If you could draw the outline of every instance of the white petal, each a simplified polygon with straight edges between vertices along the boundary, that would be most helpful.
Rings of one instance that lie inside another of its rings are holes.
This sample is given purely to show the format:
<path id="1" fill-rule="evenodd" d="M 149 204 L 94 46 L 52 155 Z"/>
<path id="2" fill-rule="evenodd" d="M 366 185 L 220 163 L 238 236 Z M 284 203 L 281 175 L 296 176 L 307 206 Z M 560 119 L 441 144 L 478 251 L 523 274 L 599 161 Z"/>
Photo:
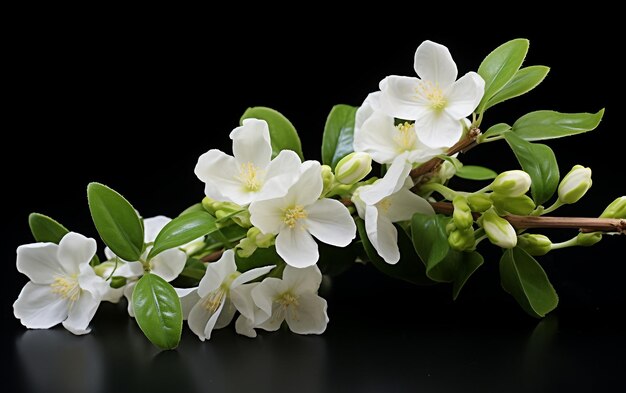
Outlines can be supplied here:
<path id="1" fill-rule="evenodd" d="M 256 282 L 247 284 L 240 285 L 230 290 L 231 300 L 238 311 L 254 326 L 255 322 L 261 323 L 270 316 L 256 305 L 252 297 L 252 290 L 261 283 Z M 271 308 L 271 303 L 267 306 Z"/>
<path id="2" fill-rule="evenodd" d="M 49 285 L 40 285 L 29 282 L 23 288 L 13 306 L 15 318 L 20 319 L 22 324 L 28 328 L 35 329 L 46 329 L 56 325 L 64 320 L 68 314 L 69 303 L 68 301 L 53 293 Z"/>
<path id="3" fill-rule="evenodd" d="M 261 190 L 254 196 L 254 201 L 260 201 L 282 197 L 286 194 L 292 184 L 298 179 L 300 172 L 301 161 L 299 156 L 294 152 L 290 150 L 283 150 L 278 155 L 269 165 L 265 177 L 265 181 Z"/>
<path id="4" fill-rule="evenodd" d="M 236 199 L 245 198 L 247 194 L 243 192 L 243 187 L 239 179 L 239 168 L 234 158 L 216 149 L 212 149 L 200 157 L 194 171 L 197 177 L 206 184 L 205 191 L 206 196 L 210 198 L 222 201 L 227 199 L 231 200 L 234 195 Z"/>
<path id="5" fill-rule="evenodd" d="M 278 198 L 269 200 L 254 202 L 249 206 L 250 220 L 252 224 L 266 234 L 278 234 L 284 222 L 283 219 L 284 212 L 283 214 L 284 209 L 288 207 L 284 199 L 282 198 Z"/>
<path id="6" fill-rule="evenodd" d="M 407 154 L 406 153 L 396 157 L 383 178 L 379 180 L 368 189 L 360 192 L 360 197 L 367 205 L 373 205 L 396 192 L 403 186 L 411 170 L 411 164 L 406 161 Z"/>
<path id="7" fill-rule="evenodd" d="M 298 334 L 321 334 L 325 331 L 328 322 L 327 309 L 327 304 L 326 300 L 313 293 L 299 295 L 297 307 L 293 306 L 288 307 L 286 312 L 285 319 L 291 331 Z"/>
<path id="8" fill-rule="evenodd" d="M 53 282 L 55 277 L 66 274 L 62 268 L 57 257 L 58 245 L 51 243 L 34 243 L 25 245 L 19 246 L 17 250 L 17 270 L 27 276 L 33 283 L 40 284 L 49 284 Z"/>
<path id="9" fill-rule="evenodd" d="M 262 323 L 257 326 L 267 331 L 275 331 L 279 329 L 285 319 L 285 308 L 277 306 L 278 307 L 274 307 L 270 316 L 267 320 Z"/>
<path id="10" fill-rule="evenodd" d="M 104 253 L 107 260 L 111 260 L 118 257 L 112 252 L 112 251 L 109 247 L 105 247 Z"/>
<path id="11" fill-rule="evenodd" d="M 159 276 L 168 282 L 172 281 L 181 273 L 184 268 L 187 258 L 186 254 L 182 251 L 176 248 L 175 248 L 164 251 L 150 260 L 151 272 Z"/>
<path id="12" fill-rule="evenodd" d="M 233 141 L 233 154 L 238 164 L 243 164 L 252 163 L 258 168 L 265 169 L 270 162 L 272 154 L 272 149 L 270 141 L 270 135 L 267 121 L 251 118 L 243 120 L 243 125 L 234 129 L 230 134 L 230 137 Z"/>
<path id="13" fill-rule="evenodd" d="M 96 253 L 97 244 L 95 240 L 74 232 L 70 232 L 61 239 L 57 253 L 59 262 L 66 273 L 70 275 L 79 273 L 80 266 L 84 264 L 88 264 Z"/>
<path id="14" fill-rule="evenodd" d="M 399 249 L 397 243 L 397 230 L 390 220 L 380 215 L 378 209 L 369 205 L 366 209 L 365 225 L 367 236 L 379 255 L 389 264 L 395 264 L 399 261 L 400 257 Z"/>
<path id="15" fill-rule="evenodd" d="M 221 257 L 217 262 L 209 263 L 206 271 L 198 286 L 198 295 L 203 298 L 212 292 L 218 289 L 228 276 L 236 272 L 237 269 L 233 250 L 231 249 L 225 251 Z"/>
<path id="16" fill-rule="evenodd" d="M 308 215 L 304 225 L 311 234 L 319 240 L 325 243 L 340 247 L 344 247 L 350 244 L 352 240 L 356 237 L 356 227 L 352 217 L 346 206 L 337 200 L 325 198 L 317 201 L 312 205 L 308 206 L 306 210 Z"/>
<path id="17" fill-rule="evenodd" d="M 377 91 L 369 94 L 364 101 L 360 107 L 356 111 L 355 119 L 354 136 L 356 137 L 365 121 L 377 111 L 381 110 L 379 101 L 381 92 Z"/>
<path id="18" fill-rule="evenodd" d="M 277 253 L 287 264 L 295 267 L 302 268 L 313 265 L 318 261 L 319 257 L 318 246 L 311 234 L 300 225 L 292 229 L 285 226 L 278 235 L 275 242 Z"/>
<path id="19" fill-rule="evenodd" d="M 359 132 L 354 135 L 354 140 L 353 145 L 354 151 L 369 153 L 374 161 L 382 164 L 387 163 L 391 163 L 395 157 L 399 154 L 398 146 L 393 139 L 396 131 L 393 117 L 387 115 L 382 112 L 376 112 L 364 123 Z"/>
<path id="20" fill-rule="evenodd" d="M 406 189 L 402 189 L 387 199 L 389 205 L 385 215 L 391 222 L 394 222 L 410 220 L 414 214 L 418 212 L 424 214 L 431 215 L 435 214 L 431 205 L 423 198 Z"/>
<path id="21" fill-rule="evenodd" d="M 114 273 L 114 276 L 127 277 L 125 278 L 137 277 L 143 275 L 144 271 L 143 266 L 141 262 L 124 262 L 118 261 L 118 266 Z"/>
<path id="22" fill-rule="evenodd" d="M 222 307 L 222 311 L 220 312 L 213 329 L 222 329 L 230 324 L 237 310 L 236 309 L 232 301 L 226 296 L 224 303 Z"/>
<path id="23" fill-rule="evenodd" d="M 446 95 L 447 103 L 445 110 L 453 119 L 459 120 L 468 116 L 476 109 L 484 94 L 485 82 L 476 72 L 469 72 L 453 84 L 450 90 Z"/>
<path id="24" fill-rule="evenodd" d="M 283 275 L 283 280 L 286 285 L 289 288 L 297 294 L 310 293 L 317 293 L 322 280 L 322 275 L 317 265 L 314 265 L 309 267 L 300 269 L 289 266 L 286 266 Z"/>
<path id="25" fill-rule="evenodd" d="M 256 338 L 257 334 L 254 328 L 255 325 L 253 320 L 246 317 L 242 314 L 237 319 L 235 325 L 236 332 L 241 335 L 251 338 Z"/>
<path id="26" fill-rule="evenodd" d="M 137 281 L 130 281 L 132 282 L 128 282 L 124 288 L 124 297 L 126 298 L 127 302 L 127 309 L 129 316 L 134 318 L 135 316 L 132 301 L 132 297 L 134 289 L 136 285 Z"/>
<path id="27" fill-rule="evenodd" d="M 79 287 L 84 291 L 91 293 L 95 298 L 99 298 L 103 297 L 106 292 L 109 286 L 107 282 L 101 277 L 97 275 L 93 269 L 89 264 L 84 264 L 86 265 L 81 266 L 80 273 L 78 279 Z"/>
<path id="28" fill-rule="evenodd" d="M 167 224 L 171 221 L 171 218 L 164 216 L 160 215 L 160 216 L 151 217 L 143 220 L 144 226 L 144 239 L 145 243 L 150 243 L 154 241 L 159 233 L 163 228 Z"/>
<path id="29" fill-rule="evenodd" d="M 243 284 L 256 279 L 270 272 L 273 268 L 277 267 L 275 265 L 266 266 L 252 269 L 251 269 L 243 273 L 235 278 L 232 282 L 230 286 L 231 290 Z"/>
<path id="30" fill-rule="evenodd" d="M 380 97 L 380 104 L 382 110 L 393 117 L 408 120 L 414 120 L 418 119 L 430 110 L 430 104 L 423 96 L 418 93 L 421 82 L 419 79 L 399 76 L 389 76 L 380 82 L 380 86 L 382 93 Z"/>
<path id="31" fill-rule="evenodd" d="M 418 137 L 422 143 L 431 148 L 451 147 L 461 138 L 463 131 L 463 126 L 461 122 L 450 117 L 444 110 L 443 112 L 430 112 L 418 121 L 415 126 Z"/>
<path id="32" fill-rule="evenodd" d="M 174 288 L 179 298 L 180 298 L 183 316 L 183 318 L 185 321 L 188 317 L 191 310 L 195 305 L 195 304 L 199 302 L 201 298 L 197 294 L 197 286 L 192 288 Z"/>
<path id="33" fill-rule="evenodd" d="M 118 303 L 121 299 L 123 295 L 124 289 L 124 287 L 117 288 L 113 288 L 109 286 L 108 284 L 105 292 L 102 298 L 102 301 L 106 301 L 112 303 Z"/>
<path id="34" fill-rule="evenodd" d="M 288 290 L 287 284 L 281 279 L 271 277 L 265 279 L 255 287 L 251 289 L 251 294 L 255 305 L 265 312 L 266 315 L 271 315 L 273 306 L 273 302 L 276 297 Z"/>
<path id="35" fill-rule="evenodd" d="M 204 307 L 202 300 L 197 303 L 191 310 L 188 317 L 188 325 L 192 331 L 194 333 L 203 341 L 206 339 L 210 339 L 211 333 L 220 314 L 226 298 L 224 297 L 215 313 L 212 313 Z"/>
<path id="36" fill-rule="evenodd" d="M 285 198 L 289 204 L 307 206 L 316 201 L 321 195 L 323 188 L 323 182 L 321 172 L 321 165 L 316 161 L 307 161 L 302 164 L 302 172 L 299 179 L 291 186 Z"/>
<path id="37" fill-rule="evenodd" d="M 415 54 L 414 67 L 416 72 L 421 79 L 431 82 L 441 88 L 444 89 L 451 85 L 455 82 L 458 73 L 456 65 L 447 47 L 427 40 L 418 47 Z"/>
<path id="38" fill-rule="evenodd" d="M 88 326 L 99 306 L 100 302 L 100 298 L 97 297 L 88 292 L 82 292 L 80 296 L 70 309 L 68 318 L 63 323 L 63 325 L 67 330 L 76 335 L 82 335 L 90 332 Z"/>

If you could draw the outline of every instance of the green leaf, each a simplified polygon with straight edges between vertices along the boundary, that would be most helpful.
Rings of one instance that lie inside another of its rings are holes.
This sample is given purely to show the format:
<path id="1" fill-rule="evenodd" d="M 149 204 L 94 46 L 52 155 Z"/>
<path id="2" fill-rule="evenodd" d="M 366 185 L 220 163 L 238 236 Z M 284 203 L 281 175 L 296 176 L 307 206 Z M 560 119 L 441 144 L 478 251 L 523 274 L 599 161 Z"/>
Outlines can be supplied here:
<path id="1" fill-rule="evenodd" d="M 511 129 L 511 126 L 505 123 L 499 123 L 492 126 L 484 133 L 478 137 L 478 143 L 482 143 L 491 139 L 497 137 Z"/>
<path id="2" fill-rule="evenodd" d="M 469 278 L 484 262 L 482 255 L 475 251 L 459 253 L 461 257 L 457 266 L 456 276 L 453 282 L 453 299 L 456 300 L 461 290 Z"/>
<path id="3" fill-rule="evenodd" d="M 497 93 L 489 100 L 485 107 L 485 110 L 497 104 L 512 98 L 520 96 L 532 90 L 541 83 L 549 72 L 550 68 L 545 66 L 529 66 L 519 70 L 509 82 Z"/>
<path id="4" fill-rule="evenodd" d="M 287 118 L 277 111 L 273 109 L 259 106 L 260 107 L 252 107 L 247 109 L 241 118 L 240 122 L 243 123 L 243 119 L 254 118 L 264 120 L 268 123 L 273 153 L 274 158 L 281 150 L 291 150 L 297 153 L 301 159 L 304 159 L 302 151 L 301 142 L 294 126 Z"/>
<path id="5" fill-rule="evenodd" d="M 529 143 L 514 133 L 508 132 L 503 135 L 516 156 L 524 171 L 530 175 L 531 179 L 531 192 L 534 200 L 537 205 L 541 205 L 552 197 L 558 186 L 560 177 L 559 170 L 555 155 L 551 148 L 545 145 Z"/>
<path id="6" fill-rule="evenodd" d="M 274 246 L 266 248 L 257 248 L 253 254 L 248 257 L 244 258 L 239 256 L 238 253 L 235 253 L 235 259 L 237 267 L 237 271 L 242 272 L 242 273 L 249 270 L 270 265 L 277 265 L 282 259 L 278 255 Z"/>
<path id="7" fill-rule="evenodd" d="M 149 273 L 147 273 L 138 281 L 133 292 L 132 299 L 132 303 L 136 321 L 147 338 L 154 344 L 163 349 L 173 349 L 177 347 L 181 337 L 183 316 L 180 300 L 172 286 L 159 276 Z"/>
<path id="8" fill-rule="evenodd" d="M 587 132 L 593 130 L 599 125 L 604 113 L 604 109 L 602 109 L 595 114 L 587 113 L 561 113 L 553 111 L 544 110 L 532 112 L 525 115 L 518 119 L 514 124 L 512 128 L 516 135 L 526 140 L 531 141 L 559 138 Z"/>
<path id="9" fill-rule="evenodd" d="M 497 177 L 497 173 L 491 169 L 479 166 L 465 165 L 456 171 L 456 176 L 466 179 L 473 180 L 486 180 L 493 179 Z"/>
<path id="10" fill-rule="evenodd" d="M 48 216 L 38 213 L 31 213 L 28 218 L 29 226 L 36 242 L 48 242 L 58 244 L 63 237 L 70 231 L 64 227 L 64 226 Z"/>
<path id="11" fill-rule="evenodd" d="M 97 183 L 90 183 L 88 186 L 88 200 L 92 218 L 97 230 L 105 244 L 119 257 L 128 261 L 137 261 L 140 257 L 142 253 L 144 244 L 144 232 L 143 225 L 135 210 L 129 202 L 121 195 L 107 186 Z"/>
<path id="12" fill-rule="evenodd" d="M 190 206 L 179 214 L 179 216 L 194 212 L 207 212 L 207 210 L 203 207 L 202 203 L 197 203 L 195 204 Z"/>
<path id="13" fill-rule="evenodd" d="M 162 252 L 169 249 L 183 245 L 208 234 L 218 230 L 215 222 L 215 218 L 207 212 L 195 211 L 180 216 L 174 219 L 164 226 L 154 241 L 154 245 L 147 258 L 150 259 Z"/>
<path id="14" fill-rule="evenodd" d="M 478 74 L 485 80 L 485 88 L 483 97 L 477 109 L 479 113 L 484 111 L 489 100 L 499 92 L 515 75 L 520 68 L 528 51 L 529 43 L 528 39 L 514 39 L 503 44 L 490 53 L 483 61 L 479 67 Z"/>
<path id="15" fill-rule="evenodd" d="M 558 297 L 544 270 L 534 258 L 521 248 L 517 247 L 515 248 L 506 250 L 500 261 L 500 274 L 502 287 L 507 293 L 511 294 L 525 311 L 532 316 L 537 317 L 543 317 L 557 307 L 558 303 Z"/>
<path id="16" fill-rule="evenodd" d="M 426 266 L 426 271 L 430 278 L 435 279 L 428 273 L 433 269 L 448 255 L 449 249 L 448 236 L 446 230 L 446 225 L 450 218 L 439 215 L 426 215 L 419 213 L 413 215 L 411 223 L 411 229 L 414 247 L 417 253 Z M 435 280 L 438 281 L 450 281 L 448 280 Z"/>
<path id="17" fill-rule="evenodd" d="M 357 108 L 349 105 L 340 104 L 333 107 L 329 114 L 325 124 L 322 145 L 322 162 L 334 169 L 337 163 L 345 156 L 353 152 L 353 136 L 355 124 L 355 119 Z"/>
<path id="18" fill-rule="evenodd" d="M 364 220 L 357 218 L 355 220 L 361 241 L 368 258 L 375 267 L 383 273 L 391 277 L 419 285 L 430 285 L 434 283 L 426 276 L 424 264 L 420 260 L 413 247 L 410 239 L 403 229 L 396 227 L 398 231 L 398 243 L 401 257 L 399 262 L 394 265 L 386 263 L 379 255 L 367 237 Z"/>

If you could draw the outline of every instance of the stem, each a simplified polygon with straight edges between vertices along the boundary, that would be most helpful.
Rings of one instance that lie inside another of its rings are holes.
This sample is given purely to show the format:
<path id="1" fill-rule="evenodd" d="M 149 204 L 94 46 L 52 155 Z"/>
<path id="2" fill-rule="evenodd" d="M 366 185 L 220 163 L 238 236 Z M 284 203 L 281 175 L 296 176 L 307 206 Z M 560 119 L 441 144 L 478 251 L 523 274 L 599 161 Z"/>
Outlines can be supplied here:
<path id="1" fill-rule="evenodd" d="M 552 250 L 560 249 L 577 245 L 577 236 L 566 241 L 558 243 L 553 243 L 551 247 L 551 251 Z"/>
<path id="2" fill-rule="evenodd" d="M 214 262 L 220 259 L 225 250 L 223 249 L 221 249 L 205 256 L 201 259 L 204 262 Z"/>
<path id="3" fill-rule="evenodd" d="M 579 229 L 583 232 L 605 232 L 626 234 L 626 219 L 595 218 L 579 217 L 547 217 L 508 215 L 503 217 L 516 229 L 541 228 L 572 228 Z M 437 213 L 452 214 L 454 210 L 452 203 L 442 202 L 435 202 L 431 204 Z M 473 213 L 474 219 L 480 218 L 480 213 Z"/>
<path id="4" fill-rule="evenodd" d="M 547 214 L 552 212 L 554 211 L 563 205 L 563 203 L 559 202 L 561 201 L 557 199 L 550 207 L 544 209 L 541 213 L 541 215 Z"/>
<path id="5" fill-rule="evenodd" d="M 439 183 L 427 183 L 421 187 L 421 190 L 430 191 L 434 191 L 440 194 L 446 199 L 452 201 L 455 197 L 458 194 L 455 191 Z"/>

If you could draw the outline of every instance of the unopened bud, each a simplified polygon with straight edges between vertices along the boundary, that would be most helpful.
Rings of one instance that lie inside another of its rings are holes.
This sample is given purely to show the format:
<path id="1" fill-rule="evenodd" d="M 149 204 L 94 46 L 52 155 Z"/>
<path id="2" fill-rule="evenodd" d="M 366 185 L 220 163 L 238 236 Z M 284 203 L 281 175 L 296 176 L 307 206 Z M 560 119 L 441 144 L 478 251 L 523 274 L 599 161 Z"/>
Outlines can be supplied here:
<path id="1" fill-rule="evenodd" d="M 498 216 L 494 210 L 490 209 L 484 213 L 481 217 L 480 223 L 484 229 L 487 236 L 492 243 L 502 248 L 512 248 L 516 246 L 517 242 L 517 235 L 515 230 L 508 221 Z"/>
<path id="2" fill-rule="evenodd" d="M 323 190 L 322 195 L 326 195 L 330 190 L 332 188 L 335 181 L 335 177 L 330 166 L 326 165 L 322 165 L 321 168 L 321 172 L 323 183 Z"/>
<path id="3" fill-rule="evenodd" d="M 491 199 L 488 195 L 480 193 L 482 194 L 472 194 L 467 197 L 467 201 L 472 211 L 479 212 L 483 212 L 489 209 L 493 204 Z"/>
<path id="4" fill-rule="evenodd" d="M 591 174 L 591 168 L 586 168 L 580 165 L 575 165 L 572 169 L 562 180 L 558 188 L 558 195 L 560 202 L 567 204 L 571 204 L 576 202 L 582 198 L 592 185 Z"/>
<path id="5" fill-rule="evenodd" d="M 522 248 L 531 255 L 535 256 L 539 256 L 547 254 L 551 250 L 552 244 L 551 240 L 546 236 L 538 234 L 524 234 L 519 236 L 518 237 L 518 246 Z"/>
<path id="6" fill-rule="evenodd" d="M 97 275 L 105 279 L 109 277 L 116 267 L 117 264 L 120 264 L 120 262 L 117 263 L 113 260 L 109 260 L 111 261 L 106 261 L 102 263 L 101 263 L 93 268 L 96 274 Z"/>
<path id="7" fill-rule="evenodd" d="M 500 210 L 507 212 L 511 214 L 522 215 L 527 215 L 531 213 L 536 207 L 534 201 L 529 197 L 525 195 L 514 197 L 507 197 L 497 193 L 492 193 L 491 198 L 495 206 Z"/>
<path id="8" fill-rule="evenodd" d="M 362 152 L 353 152 L 340 160 L 335 168 L 335 179 L 339 182 L 346 185 L 351 185 L 356 183 L 366 177 L 371 172 L 372 166 L 372 159 L 369 154 Z"/>
<path id="9" fill-rule="evenodd" d="M 208 197 L 204 197 L 202 201 L 202 205 L 204 209 L 208 212 L 213 215 L 215 215 L 216 209 L 214 205 L 217 201 Z"/>
<path id="10" fill-rule="evenodd" d="M 453 201 L 454 209 L 453 216 L 453 220 L 457 228 L 462 229 L 466 229 L 470 228 L 473 224 L 474 220 L 472 214 L 471 208 L 469 206 L 465 197 L 460 195 L 455 197 Z"/>
<path id="11" fill-rule="evenodd" d="M 611 218 L 626 219 L 626 196 L 623 196 L 616 199 L 610 204 L 609 204 L 600 217 L 603 218 Z"/>
<path id="12" fill-rule="evenodd" d="M 593 232 L 589 233 L 579 233 L 576 238 L 576 244 L 579 246 L 585 246 L 585 247 L 594 245 L 599 242 L 602 238 L 602 234 L 599 232 Z"/>
<path id="13" fill-rule="evenodd" d="M 493 191 L 505 196 L 514 197 L 526 194 L 530 188 L 531 184 L 530 176 L 526 172 L 519 170 L 513 170 L 511 171 L 503 172 L 496 177 L 491 185 Z"/>
<path id="14" fill-rule="evenodd" d="M 462 229 L 452 231 L 448 237 L 448 242 L 451 248 L 457 251 L 464 251 L 473 248 L 475 245 L 474 230 L 470 227 L 469 229 L 461 230 Z"/>

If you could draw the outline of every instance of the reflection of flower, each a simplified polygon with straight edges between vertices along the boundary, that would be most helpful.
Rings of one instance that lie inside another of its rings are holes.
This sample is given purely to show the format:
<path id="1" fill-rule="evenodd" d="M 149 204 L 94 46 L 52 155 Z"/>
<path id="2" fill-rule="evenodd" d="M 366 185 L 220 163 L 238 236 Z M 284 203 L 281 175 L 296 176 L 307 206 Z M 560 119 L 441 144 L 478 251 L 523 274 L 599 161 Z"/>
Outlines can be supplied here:
<path id="1" fill-rule="evenodd" d="M 89 264 L 96 252 L 96 241 L 71 231 L 61 239 L 59 245 L 51 243 L 37 243 L 20 246 L 17 251 L 17 270 L 28 276 L 31 281 L 25 285 L 13 306 L 15 315 L 25 327 L 37 329 L 47 329 L 62 322 L 65 328 L 75 334 L 87 334 L 90 330 L 88 326 L 98 307 L 107 288 L 107 282 L 102 278 L 97 276 Z"/>

